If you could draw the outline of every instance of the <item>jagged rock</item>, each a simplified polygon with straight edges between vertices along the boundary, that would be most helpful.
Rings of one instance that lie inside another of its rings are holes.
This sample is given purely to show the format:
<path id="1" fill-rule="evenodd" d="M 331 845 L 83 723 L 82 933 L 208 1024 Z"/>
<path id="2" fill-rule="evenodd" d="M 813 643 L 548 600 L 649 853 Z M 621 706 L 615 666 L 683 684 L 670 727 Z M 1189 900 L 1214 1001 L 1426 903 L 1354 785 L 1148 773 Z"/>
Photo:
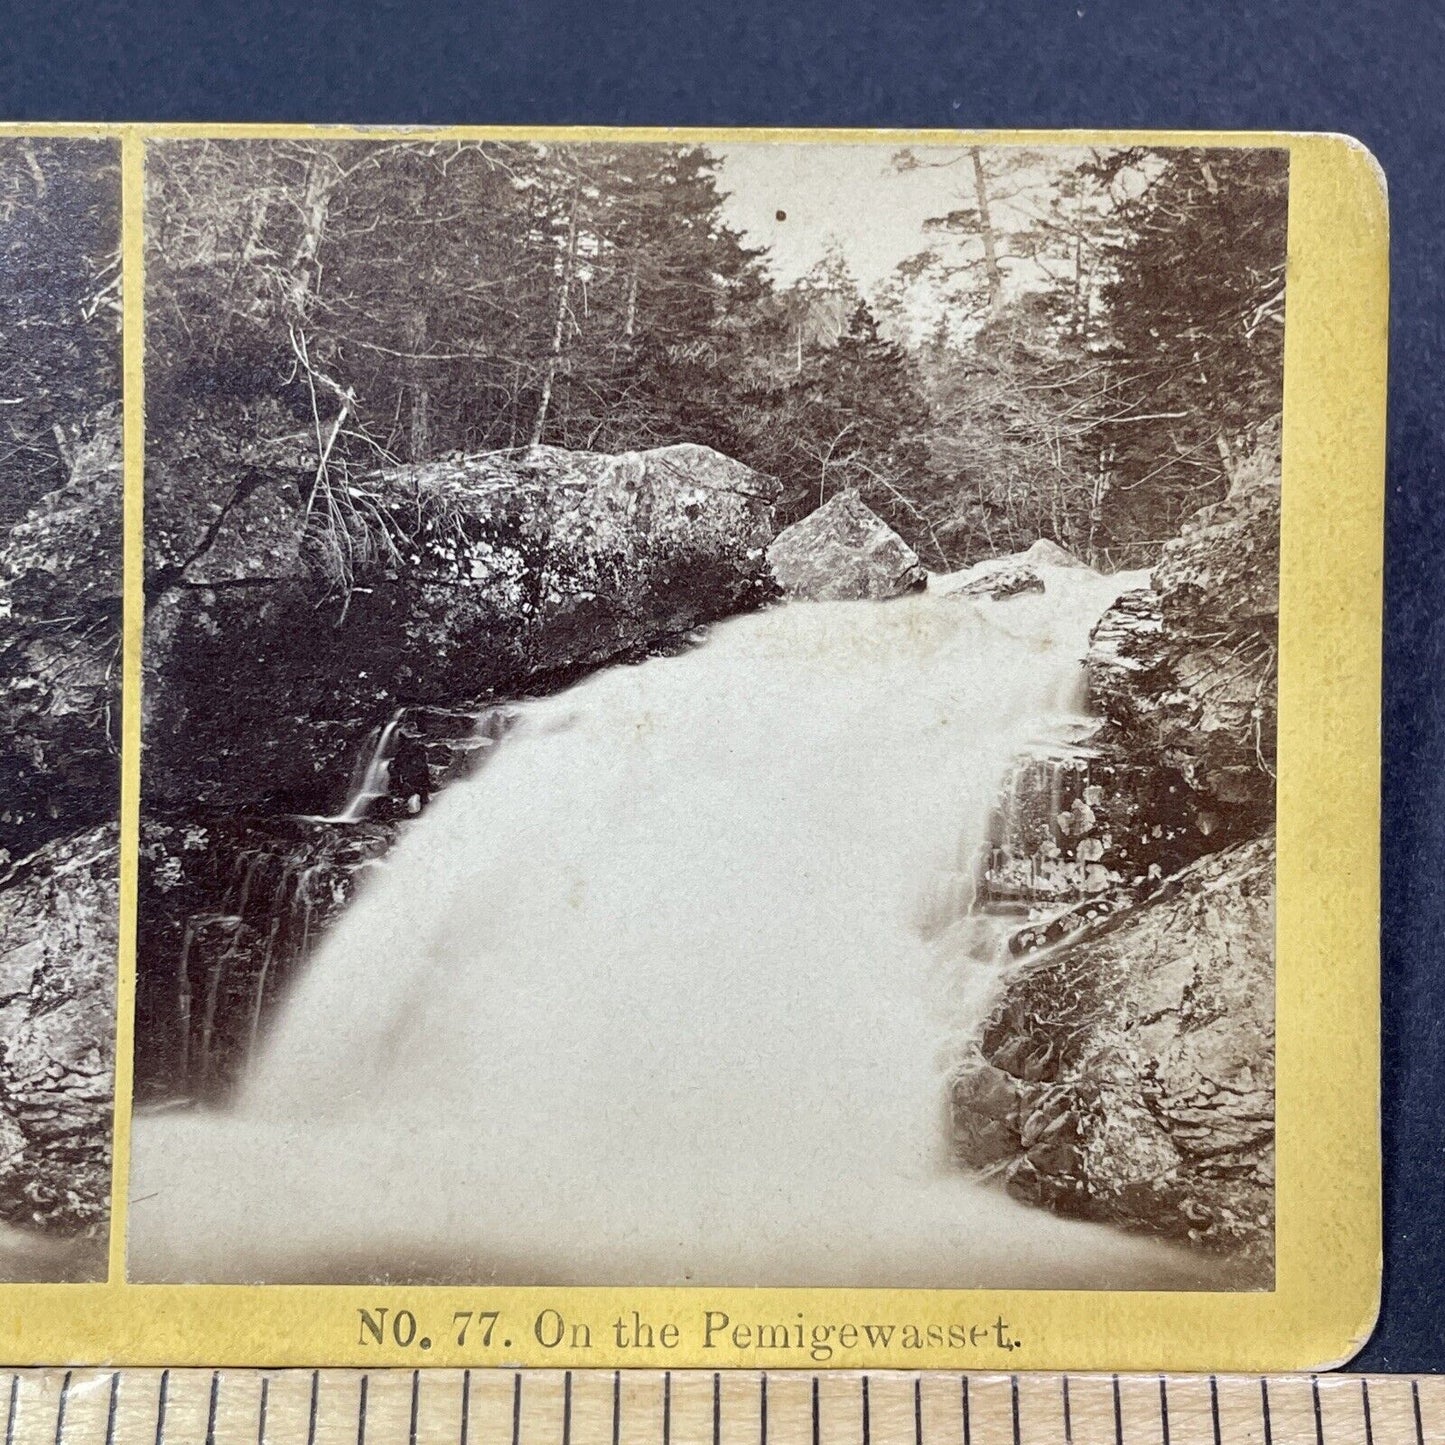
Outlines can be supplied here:
<path id="1" fill-rule="evenodd" d="M 163 500 L 187 482 L 174 463 L 154 468 L 147 486 L 157 524 L 148 530 L 151 605 L 147 616 L 145 736 L 151 806 L 324 813 L 338 805 L 334 789 L 368 731 L 403 701 L 422 705 L 536 690 L 609 660 L 635 655 L 706 622 L 758 605 L 773 593 L 764 553 L 772 534 L 776 483 L 706 446 L 681 445 L 615 455 L 536 448 L 433 462 L 350 479 L 332 508 L 306 506 L 315 475 L 249 470 L 204 522 Z M 187 518 L 184 536 L 166 524 L 170 515 Z"/>
<path id="2" fill-rule="evenodd" d="M 48 845 L 30 857 L 0 889 L 0 1180 L 0 1219 L 11 1225 L 40 1226 L 61 1234 L 102 1233 L 109 1210 L 118 921 L 117 828 L 110 824 Z"/>
<path id="3" fill-rule="evenodd" d="M 955 1146 L 961 1160 L 974 1168 L 1002 1171 L 1014 1196 L 1065 1212 L 1188 1238 L 1243 1254 L 1260 1284 L 1267 1284 L 1273 1252 L 1273 839 L 1263 838 L 1202 858 L 1165 882 L 1144 902 L 1093 921 L 1013 978 L 985 1030 L 979 1057 L 958 1073 L 951 1088 Z"/>
<path id="4" fill-rule="evenodd" d="M 954 1145 L 957 1153 L 975 1168 L 985 1169 L 1012 1159 L 1020 1149 L 1020 1113 L 1023 1091 L 1018 1080 L 1007 1072 L 988 1063 L 978 1062 L 967 1075 L 955 1079 L 953 1087 L 954 1106 L 952 1112 Z"/>
<path id="5" fill-rule="evenodd" d="M 805 600 L 887 599 L 925 586 L 928 576 L 915 552 L 852 492 L 843 492 L 779 534 L 768 549 L 767 559 L 778 584 L 788 597 Z"/>
<path id="6" fill-rule="evenodd" d="M 1236 837 L 1267 827 L 1273 814 L 1278 616 L 1279 454 L 1277 434 L 1270 433 L 1234 469 L 1227 497 L 1198 513 L 1166 547 L 1152 577 L 1153 591 L 1125 593 L 1094 630 L 1088 664 L 1092 698 L 1109 723 L 1099 744 L 1176 770 L 1199 796 L 1200 807 Z"/>
<path id="7" fill-rule="evenodd" d="M 1095 707 L 1107 717 L 1132 726 L 1150 693 L 1164 683 L 1159 673 L 1163 663 L 1162 614 L 1158 593 L 1146 588 L 1124 592 L 1102 616 L 1091 634 L 1087 663 L 1091 698 Z"/>
<path id="8" fill-rule="evenodd" d="M 1009 565 L 992 569 L 948 594 L 957 598 L 1002 600 L 1027 593 L 1041 593 L 1045 591 L 1045 581 L 1033 567 Z"/>

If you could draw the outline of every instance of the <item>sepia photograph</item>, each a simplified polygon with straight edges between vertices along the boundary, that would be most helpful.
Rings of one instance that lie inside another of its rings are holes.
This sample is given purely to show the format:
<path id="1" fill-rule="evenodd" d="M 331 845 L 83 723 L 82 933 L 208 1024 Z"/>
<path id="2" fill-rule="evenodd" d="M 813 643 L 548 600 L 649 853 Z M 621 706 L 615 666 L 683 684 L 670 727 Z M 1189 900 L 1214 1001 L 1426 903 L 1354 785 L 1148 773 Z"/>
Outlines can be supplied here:
<path id="1" fill-rule="evenodd" d="M 111 1186 L 115 1004 L 118 945 L 122 549 L 120 159 L 116 140 L 0 138 L 0 661 L 0 1281 L 88 1281 L 106 1278 Z"/>
<path id="2" fill-rule="evenodd" d="M 452 140 L 152 138 L 145 147 L 145 610 L 137 963 L 127 1273 L 137 1283 L 834 1286 L 1259 1291 L 1275 1282 L 1275 749 L 1288 152 L 1274 148 L 805 141 Z M 49 254 L 60 321 L 7 289 L 9 323 L 49 351 L 0 387 L 5 549 L 1 701 L 9 716 L 0 964 L 26 978 L 1 1000 L 0 1118 L 21 1151 L 7 1226 L 61 1233 L 100 1229 L 104 1201 L 55 1196 L 49 1159 L 108 1165 L 107 1145 L 64 1112 L 110 1088 L 109 1034 L 44 1089 L 45 1133 L 8 1093 L 51 1009 L 111 1009 L 109 954 L 89 993 L 51 972 L 46 917 L 113 950 L 114 762 L 111 686 L 119 544 L 90 564 L 100 519 L 118 520 L 114 307 L 113 234 Z M 8 256 L 64 187 L 50 142 L 1 151 Z"/>

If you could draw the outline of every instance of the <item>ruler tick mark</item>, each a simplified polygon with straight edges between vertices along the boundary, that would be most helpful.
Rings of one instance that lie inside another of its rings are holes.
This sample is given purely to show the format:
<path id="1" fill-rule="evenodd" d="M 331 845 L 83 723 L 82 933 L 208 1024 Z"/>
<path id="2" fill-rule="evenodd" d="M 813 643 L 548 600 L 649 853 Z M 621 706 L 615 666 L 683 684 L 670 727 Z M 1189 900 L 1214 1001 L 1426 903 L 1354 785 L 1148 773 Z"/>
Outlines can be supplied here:
<path id="1" fill-rule="evenodd" d="M 13 1445 L 18 1399 L 19 1378 L 18 1374 L 13 1374 L 11 1382 L 5 1437 L 5 1445 Z M 1418 1401 L 1417 1403 L 1417 1421 L 1418 1419 Z"/>
<path id="2" fill-rule="evenodd" d="M 1311 1387 L 1315 1432 L 1317 1445 L 1324 1445 L 1324 1438 L 1321 1403 L 1319 1388 L 1318 1377 L 1312 1374 L 1311 1379 Z"/>
<path id="3" fill-rule="evenodd" d="M 469 1406 L 471 1371 L 468 1367 L 463 1373 L 461 1408 L 459 1435 L 459 1445 L 468 1445 L 469 1417 Z"/>
<path id="4" fill-rule="evenodd" d="M 1210 1403 L 1214 1445 L 1221 1445 L 1221 1425 L 1218 1394 L 1217 1377 L 1211 1373 L 1209 1377 Z"/>
<path id="5" fill-rule="evenodd" d="M 519 1445 L 521 1422 L 522 1375 L 519 1371 L 514 1373 L 513 1407 L 512 1412 L 512 1445 Z"/>
<path id="6" fill-rule="evenodd" d="M 923 1445 L 922 1405 L 921 1400 L 921 1377 L 916 1376 L 914 1382 L 913 1398 L 914 1412 L 914 1437 L 915 1445 Z"/>
<path id="7" fill-rule="evenodd" d="M 861 1413 L 862 1437 L 863 1445 L 870 1445 L 871 1437 L 871 1416 L 869 1386 L 869 1378 L 866 1373 L 862 1376 Z"/>
<path id="8" fill-rule="evenodd" d="M 263 1375 L 261 1381 L 261 1385 L 258 1418 L 257 1445 L 265 1445 L 265 1436 L 268 1410 L 269 1376 Z M 106 1445 L 110 1445 L 109 1439 Z"/>
<path id="9" fill-rule="evenodd" d="M 1062 1378 L 1063 1421 L 1066 1445 L 1073 1445 L 1070 1390 L 1069 1378 L 1066 1373 Z"/>
<path id="10" fill-rule="evenodd" d="M 1120 1381 L 1119 1376 L 1116 1372 L 1112 1377 L 1112 1394 L 1113 1404 L 1115 1445 L 1123 1445 L 1122 1406 Z M 1216 1435 L 1216 1445 L 1220 1444 Z"/>
<path id="11" fill-rule="evenodd" d="M 1411 1385 L 1414 1425 L 1417 1445 L 1424 1445 L 1424 1436 L 1422 1420 L 1418 1381 L 1412 1379 Z"/>
<path id="12" fill-rule="evenodd" d="M 319 1371 L 312 1371 L 307 1439 L 307 1445 L 314 1445 L 317 1425 L 319 1386 Z"/>
<path id="13" fill-rule="evenodd" d="M 369 1378 L 367 1374 L 362 1374 L 360 1381 L 358 1415 L 357 1445 L 364 1445 Z"/>
<path id="14" fill-rule="evenodd" d="M 620 1371 L 614 1371 L 613 1388 L 612 1445 L 618 1445 L 620 1434 Z"/>
<path id="15" fill-rule="evenodd" d="M 1170 1445 L 1170 1429 L 1166 1378 L 1162 1374 L 1159 1378 L 1159 1393 L 1161 1417 L 1161 1445 Z"/>
<path id="16" fill-rule="evenodd" d="M 965 1373 L 961 1378 L 961 1395 L 962 1433 L 963 1445 L 971 1445 L 971 1420 L 969 1386 L 969 1376 Z"/>
<path id="17" fill-rule="evenodd" d="M 768 1431 L 767 1409 L 768 1405 L 768 1376 L 764 1371 L 760 1376 L 760 1400 L 759 1404 L 760 1436 L 760 1445 L 767 1445 Z"/>
<path id="18" fill-rule="evenodd" d="M 105 1436 L 105 1445 L 114 1445 L 119 1386 L 120 1376 L 118 1371 L 111 1375 Z"/>
<path id="19" fill-rule="evenodd" d="M 409 1445 L 416 1445 L 419 1402 L 419 1370 L 414 1370 L 412 1375 L 410 1405 L 409 1430 L 408 1437 Z"/>
<path id="20" fill-rule="evenodd" d="M 205 1445 L 215 1445 L 215 1438 L 219 1383 L 219 1370 L 213 1370 L 209 1394 L 207 1421 L 205 1437 Z M 60 1445 L 59 1438 L 55 1445 Z"/>
<path id="21" fill-rule="evenodd" d="M 564 1375 L 564 1392 L 562 1434 L 562 1445 L 570 1445 L 571 1431 L 572 1399 L 572 1372 L 569 1368 Z"/>
<path id="22" fill-rule="evenodd" d="M 164 1368 L 161 1375 L 155 1436 L 155 1445 L 162 1445 L 164 1432 L 169 1380 L 170 1371 Z"/>
<path id="23" fill-rule="evenodd" d="M 663 1439 L 664 1445 L 670 1445 L 671 1433 L 671 1372 L 667 1370 L 664 1374 L 663 1383 Z"/>
<path id="24" fill-rule="evenodd" d="M 1371 1409 L 1368 1384 L 1368 1379 L 1361 1377 L 1361 1388 L 1363 1416 L 1365 1434 L 1365 1445 L 1373 1445 L 1373 1434 Z"/>
<path id="25" fill-rule="evenodd" d="M 811 1413 L 812 1445 L 819 1445 L 820 1439 L 819 1379 L 816 1374 L 812 1377 L 811 1396 Z"/>
<path id="26" fill-rule="evenodd" d="M 72 1372 L 67 1370 L 64 1375 L 61 1386 L 57 1410 L 55 1433 L 55 1445 L 62 1445 L 66 1410 L 72 1377 Z"/>
<path id="27" fill-rule="evenodd" d="M 1273 1445 L 1273 1436 L 1271 1412 L 1267 1381 L 1266 1377 L 1261 1377 L 1260 1383 L 1261 1395 L 1261 1404 L 1264 1438 L 1264 1445 Z"/>
<path id="28" fill-rule="evenodd" d="M 1011 1384 L 1012 1436 L 1014 1445 L 1021 1445 L 1020 1398 L 1018 1374 L 1014 1373 L 1010 1376 Z"/>

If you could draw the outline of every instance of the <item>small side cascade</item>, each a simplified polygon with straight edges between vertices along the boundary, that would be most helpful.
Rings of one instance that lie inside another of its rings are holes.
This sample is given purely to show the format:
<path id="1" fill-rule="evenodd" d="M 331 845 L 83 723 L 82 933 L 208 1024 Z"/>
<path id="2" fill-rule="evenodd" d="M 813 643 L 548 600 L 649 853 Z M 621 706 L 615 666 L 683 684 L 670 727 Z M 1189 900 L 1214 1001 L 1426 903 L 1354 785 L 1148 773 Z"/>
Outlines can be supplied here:
<path id="1" fill-rule="evenodd" d="M 358 757 L 345 803 L 337 815 L 319 821 L 341 823 L 359 822 L 366 817 L 373 803 L 390 793 L 392 766 L 400 738 L 400 729 L 406 711 L 398 707 L 386 724 L 372 733 L 365 751 Z"/>
<path id="2" fill-rule="evenodd" d="M 148 941 L 147 947 L 161 946 L 176 958 L 173 974 L 142 977 L 138 1008 L 164 1021 L 172 1041 L 168 1066 L 161 1078 L 137 1078 L 137 1095 L 152 1102 L 222 1098 L 254 1049 L 273 1006 L 299 963 L 352 896 L 368 869 L 379 865 L 396 831 L 391 826 L 362 823 L 346 825 L 296 819 L 263 823 L 240 820 L 214 826 L 209 844 L 216 862 L 215 874 L 186 880 L 201 904 L 166 940 Z"/>
<path id="3" fill-rule="evenodd" d="M 1140 899 L 1208 848 L 1227 823 L 1196 806 L 1192 791 L 1177 769 L 1141 766 L 1118 756 L 1098 734 L 1088 732 L 1070 742 L 1032 747 L 1016 758 L 1002 786 L 976 873 L 977 908 L 982 912 L 1011 913 L 1027 920 L 1008 937 L 1008 952 L 1014 956 L 1033 953 Z"/>
<path id="4" fill-rule="evenodd" d="M 1052 744 L 1022 753 L 1009 771 L 990 825 L 988 847 L 979 878 L 979 902 L 1029 906 L 1070 904 L 1103 893 L 1121 880 L 1107 864 L 1115 846 L 1105 818 L 1105 788 L 1091 778 L 1092 753 L 1086 745 Z"/>
<path id="5" fill-rule="evenodd" d="M 346 798 L 337 814 L 305 817 L 304 822 L 346 825 L 373 820 L 416 816 L 442 787 L 471 771 L 479 757 L 498 742 L 516 716 L 515 709 L 505 704 L 490 704 L 483 707 L 420 705 L 395 709 L 387 723 L 371 732 L 353 770 Z"/>

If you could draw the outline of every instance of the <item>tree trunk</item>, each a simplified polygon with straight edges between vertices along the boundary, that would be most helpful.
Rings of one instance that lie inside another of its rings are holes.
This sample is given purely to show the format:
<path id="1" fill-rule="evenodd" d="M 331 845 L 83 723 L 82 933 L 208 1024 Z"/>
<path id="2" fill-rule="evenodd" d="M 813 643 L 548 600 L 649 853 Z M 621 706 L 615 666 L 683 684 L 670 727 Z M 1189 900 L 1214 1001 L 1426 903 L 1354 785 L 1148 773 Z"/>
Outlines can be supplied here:
<path id="1" fill-rule="evenodd" d="M 431 453 L 431 434 L 430 397 L 424 362 L 414 359 L 409 364 L 411 372 L 408 389 L 410 394 L 409 437 L 408 445 L 411 459 L 415 462 L 427 461 Z M 415 359 L 426 351 L 429 328 L 427 311 L 419 305 L 408 316 L 405 330 L 407 347 Z"/>
<path id="2" fill-rule="evenodd" d="M 638 263 L 634 258 L 629 274 L 626 301 L 624 335 L 630 342 L 635 336 L 639 283 Z"/>
<path id="3" fill-rule="evenodd" d="M 313 153 L 308 162 L 303 195 L 301 199 L 302 229 L 290 259 L 287 299 L 291 315 L 297 318 L 303 317 L 318 273 L 318 258 L 324 234 L 334 180 L 329 163 L 319 155 Z"/>
<path id="4" fill-rule="evenodd" d="M 991 216 L 988 187 L 980 147 L 970 147 L 976 203 L 979 215 L 984 254 L 988 311 L 990 316 L 996 315 L 1001 308 L 1003 296 L 1003 279 L 998 258 L 998 246 Z"/>
<path id="5" fill-rule="evenodd" d="M 1083 190 L 1081 185 L 1076 198 L 1073 257 L 1073 325 L 1075 338 L 1082 342 L 1086 335 L 1088 316 L 1083 256 L 1084 236 L 1084 219 Z"/>
<path id="6" fill-rule="evenodd" d="M 581 184 L 574 182 L 569 211 L 566 243 L 557 291 L 551 343 L 540 397 L 529 440 L 531 447 L 540 445 L 551 403 L 557 373 L 562 355 L 568 312 L 569 293 L 575 268 L 577 245 L 577 223 Z"/>

